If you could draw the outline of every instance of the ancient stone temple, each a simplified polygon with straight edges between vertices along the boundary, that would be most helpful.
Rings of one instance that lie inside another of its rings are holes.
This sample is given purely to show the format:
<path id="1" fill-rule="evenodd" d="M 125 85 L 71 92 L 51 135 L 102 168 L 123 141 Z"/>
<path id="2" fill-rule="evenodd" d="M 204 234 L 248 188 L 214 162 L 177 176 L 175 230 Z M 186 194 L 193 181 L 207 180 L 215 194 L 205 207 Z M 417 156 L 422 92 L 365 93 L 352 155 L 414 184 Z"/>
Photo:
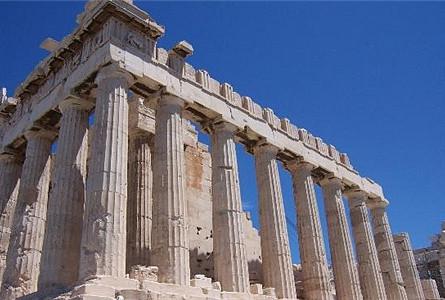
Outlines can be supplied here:
<path id="1" fill-rule="evenodd" d="M 276 116 L 271 108 L 262 108 L 249 97 L 239 95 L 230 84 L 217 82 L 206 70 L 196 70 L 186 60 L 194 51 L 190 43 L 183 41 L 168 51 L 157 46 L 157 42 L 165 33 L 165 29 L 129 0 L 89 1 L 77 20 L 77 28 L 60 42 L 48 39 L 41 45 L 51 53 L 31 73 L 10 98 L 3 90 L 0 108 L 0 278 L 2 282 L 0 299 L 194 299 L 226 299 L 387 300 L 425 299 L 407 234 L 393 237 L 386 209 L 388 202 L 380 186 L 371 179 L 361 176 L 352 166 L 347 155 L 287 119 Z M 258 192 L 260 231 L 256 230 L 242 206 L 236 146 L 240 142 L 254 158 Z M 281 184 L 278 169 L 281 163 L 292 176 L 301 266 L 292 265 Z M 318 210 L 315 188 L 316 184 L 322 188 L 325 211 Z M 323 216 L 327 218 L 329 244 L 325 246 L 320 220 Z M 209 135 L 210 145 L 203 144 L 197 140 L 198 131 Z M 331 252 L 332 266 L 326 259 L 326 250 Z"/>

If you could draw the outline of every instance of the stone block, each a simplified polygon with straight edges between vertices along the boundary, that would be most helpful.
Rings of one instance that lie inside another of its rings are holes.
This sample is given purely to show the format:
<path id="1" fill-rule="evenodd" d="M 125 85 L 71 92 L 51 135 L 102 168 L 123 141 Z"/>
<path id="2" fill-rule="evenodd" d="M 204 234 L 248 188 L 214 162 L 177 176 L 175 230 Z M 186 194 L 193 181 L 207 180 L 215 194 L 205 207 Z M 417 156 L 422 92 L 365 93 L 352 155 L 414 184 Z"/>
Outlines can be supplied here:
<path id="1" fill-rule="evenodd" d="M 137 281 L 141 282 L 145 280 L 157 282 L 158 280 L 158 267 L 156 266 L 148 266 L 135 265 L 137 266 L 132 266 L 130 271 L 129 278 L 132 279 L 139 280 Z"/>
<path id="2" fill-rule="evenodd" d="M 250 287 L 250 293 L 255 294 L 263 294 L 263 288 L 262 284 L 251 284 Z"/>
<path id="3" fill-rule="evenodd" d="M 210 79 L 209 73 L 205 70 L 200 70 L 196 71 L 196 80 L 200 85 L 201 83 L 202 87 L 208 89 L 209 87 L 209 77 Z"/>
<path id="4" fill-rule="evenodd" d="M 128 289 L 138 289 L 140 284 L 138 280 L 127 278 L 123 278 L 107 276 L 101 276 L 97 275 L 88 280 L 87 283 L 104 285 L 113 287 L 117 290 Z"/>
<path id="5" fill-rule="evenodd" d="M 118 293 L 123 297 L 124 300 L 145 300 L 150 299 L 148 295 L 148 292 L 143 290 L 122 290 Z"/>
<path id="6" fill-rule="evenodd" d="M 209 298 L 221 299 L 221 291 L 211 288 L 203 288 L 202 290 L 205 295 Z"/>
<path id="7" fill-rule="evenodd" d="M 274 288 L 268 287 L 270 288 L 264 288 L 263 290 L 263 294 L 267 296 L 276 297 L 275 288 Z"/>
<path id="8" fill-rule="evenodd" d="M 212 288 L 216 290 L 221 291 L 221 283 L 217 281 L 212 283 Z"/>
<path id="9" fill-rule="evenodd" d="M 210 288 L 212 287 L 212 283 L 211 278 L 209 278 L 202 274 L 196 274 L 192 280 L 191 278 L 191 286 L 194 287 L 206 288 Z"/>
<path id="10" fill-rule="evenodd" d="M 105 285 L 88 283 L 77 287 L 73 290 L 72 297 L 74 296 L 91 295 L 98 295 L 108 297 L 115 297 L 115 293 L 116 291 L 113 287 Z"/>

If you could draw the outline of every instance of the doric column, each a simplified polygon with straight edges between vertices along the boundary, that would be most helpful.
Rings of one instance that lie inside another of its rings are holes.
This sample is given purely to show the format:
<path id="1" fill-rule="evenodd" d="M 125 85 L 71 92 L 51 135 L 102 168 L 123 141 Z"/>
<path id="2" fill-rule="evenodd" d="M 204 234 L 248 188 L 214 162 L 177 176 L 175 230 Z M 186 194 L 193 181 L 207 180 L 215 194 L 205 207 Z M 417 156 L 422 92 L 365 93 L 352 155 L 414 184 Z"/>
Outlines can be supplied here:
<path id="1" fill-rule="evenodd" d="M 189 245 L 187 231 L 187 206 L 184 189 L 185 177 L 183 129 L 184 123 L 182 112 L 184 104 L 181 99 L 170 95 L 161 96 L 156 113 L 154 144 L 153 177 L 157 179 L 153 180 L 153 220 L 151 264 L 159 267 L 159 282 L 190 285 Z"/>
<path id="2" fill-rule="evenodd" d="M 323 190 L 325 211 L 327 219 L 331 256 L 334 274 L 337 299 L 363 299 L 361 291 L 359 278 L 354 257 L 349 227 L 346 216 L 342 193 L 342 183 L 339 178 L 331 177 L 327 177 L 320 181 Z"/>
<path id="3" fill-rule="evenodd" d="M 6 266 L 6 261 L 9 244 L 11 233 L 11 228 L 16 205 L 22 164 L 21 160 L 15 155 L 3 153 L 4 154 L 0 154 L 0 220 L 0 283 L 2 282 L 3 276 Z"/>
<path id="4" fill-rule="evenodd" d="M 126 247 L 126 217 L 127 195 L 127 165 L 128 143 L 128 110 L 127 93 L 131 79 L 129 75 L 109 66 L 101 70 L 96 78 L 97 88 L 97 95 L 95 111 L 95 121 L 92 132 L 93 136 L 90 153 L 87 181 L 87 190 L 81 247 L 81 256 L 79 274 L 80 279 L 84 279 L 90 275 L 104 275 L 118 277 L 124 277 L 125 273 Z"/>
<path id="5" fill-rule="evenodd" d="M 393 235 L 394 242 L 403 279 L 405 286 L 406 292 L 409 300 L 424 300 L 425 298 L 416 264 L 415 258 L 411 246 L 411 244 L 408 233 L 402 233 L 397 235 Z"/>
<path id="6" fill-rule="evenodd" d="M 261 244 L 263 283 L 265 287 L 274 287 L 278 298 L 295 299 L 297 298 L 295 285 L 287 231 L 281 186 L 276 158 L 278 148 L 271 145 L 259 145 L 254 150 L 255 155 L 256 173 L 259 201 Z"/>
<path id="7" fill-rule="evenodd" d="M 317 300 L 332 299 L 329 276 L 329 271 L 326 259 L 326 255 L 315 192 L 314 184 L 311 172 L 314 167 L 308 163 L 302 162 L 291 162 L 288 167 L 292 174 L 293 184 L 296 206 L 299 244 L 303 276 L 303 283 L 305 299 L 312 300 Z"/>
<path id="8" fill-rule="evenodd" d="M 86 184 L 85 185 L 88 140 L 87 139 L 89 110 L 93 107 L 92 103 L 72 97 L 62 101 L 59 107 L 62 113 L 61 123 L 52 178 L 53 178 L 52 189 L 48 203 L 48 213 L 46 235 L 42 260 L 41 273 L 39 284 L 40 288 L 57 287 L 67 287 L 77 282 L 80 257 L 80 244 L 81 240 Z"/>
<path id="9" fill-rule="evenodd" d="M 234 133 L 237 128 L 229 123 L 223 122 L 213 124 L 211 152 L 212 164 L 213 238 L 213 250 L 215 280 L 220 281 L 222 286 L 222 291 L 237 292 L 249 292 L 249 277 L 244 232 L 242 220 L 243 215 L 240 190 L 237 157 L 234 137 Z"/>
<path id="10" fill-rule="evenodd" d="M 44 237 L 46 221 L 47 206 L 50 177 L 50 164 L 51 160 L 50 155 L 51 145 L 55 135 L 51 132 L 40 130 L 42 131 L 30 131 L 25 134 L 27 141 L 25 160 L 23 164 L 17 203 L 14 218 L 13 227 L 7 261 L 7 266 L 4 276 L 4 283 L 0 299 L 12 299 L 37 291 L 37 285 L 40 268 L 40 263 Z"/>
<path id="11" fill-rule="evenodd" d="M 385 286 L 386 293 L 388 300 L 407 300 L 407 295 L 404 286 L 403 280 L 397 256 L 389 223 L 386 211 L 387 202 L 381 201 L 377 202 L 373 202 L 371 208 L 374 231 L 374 240 L 375 240 L 378 257 Z"/>
<path id="12" fill-rule="evenodd" d="M 127 270 L 134 265 L 141 265 L 150 266 L 150 261 L 151 240 L 152 218 L 152 187 L 153 183 L 152 168 L 151 145 L 152 137 L 150 133 L 140 130 L 134 130 L 130 131 L 129 144 L 128 195 L 127 228 Z"/>
<path id="13" fill-rule="evenodd" d="M 350 215 L 355 243 L 358 263 L 358 269 L 360 282 L 363 298 L 366 300 L 387 300 L 386 295 L 374 240 L 372 233 L 368 212 L 366 205 L 367 195 L 365 192 L 358 190 L 351 190 L 344 194 L 349 198 Z"/>
<path id="14" fill-rule="evenodd" d="M 421 282 L 422 287 L 425 297 L 425 299 L 430 300 L 439 300 L 441 299 L 438 289 L 436 281 L 432 279 L 422 279 Z"/>
<path id="15" fill-rule="evenodd" d="M 439 238 L 439 263 L 440 271 L 442 279 L 442 281 L 445 285 L 445 221 L 443 221 L 441 225 L 441 232 Z"/>

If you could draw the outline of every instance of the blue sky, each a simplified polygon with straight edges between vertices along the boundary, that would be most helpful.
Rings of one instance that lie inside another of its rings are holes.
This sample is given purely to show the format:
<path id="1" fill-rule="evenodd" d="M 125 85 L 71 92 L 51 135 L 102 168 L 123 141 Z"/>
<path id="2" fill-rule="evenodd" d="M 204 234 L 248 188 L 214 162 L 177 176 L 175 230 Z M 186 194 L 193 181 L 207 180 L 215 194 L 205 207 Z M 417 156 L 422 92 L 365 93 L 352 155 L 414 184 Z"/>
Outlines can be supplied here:
<path id="1" fill-rule="evenodd" d="M 352 163 L 361 174 L 372 178 L 383 186 L 386 197 L 390 200 L 389 217 L 394 232 L 408 231 L 415 247 L 429 245 L 429 237 L 440 230 L 440 221 L 445 219 L 444 190 L 445 184 L 445 3 L 393 2 L 284 2 L 280 3 L 258 2 L 135 2 L 160 23 L 166 26 L 166 35 L 160 41 L 160 46 L 170 48 L 180 40 L 186 39 L 195 47 L 195 53 L 189 60 L 195 67 L 207 69 L 214 78 L 231 83 L 241 95 L 248 95 L 263 106 L 270 106 L 277 115 L 290 118 L 297 126 L 306 128 L 349 155 Z M 1 19 L 0 32 L 0 85 L 5 86 L 12 92 L 46 53 L 39 48 L 40 41 L 49 36 L 60 39 L 74 28 L 75 15 L 82 10 L 83 2 L 0 2 Z M 239 147 L 239 160 L 244 207 L 252 212 L 254 221 L 257 225 L 256 202 L 256 188 L 253 159 Z M 294 205 L 289 174 L 281 170 L 286 212 L 290 222 L 295 223 Z M 298 247 L 296 233 L 293 226 L 289 226 L 293 260 L 298 261 Z M 321 218 L 325 225 L 321 196 L 318 192 Z"/>

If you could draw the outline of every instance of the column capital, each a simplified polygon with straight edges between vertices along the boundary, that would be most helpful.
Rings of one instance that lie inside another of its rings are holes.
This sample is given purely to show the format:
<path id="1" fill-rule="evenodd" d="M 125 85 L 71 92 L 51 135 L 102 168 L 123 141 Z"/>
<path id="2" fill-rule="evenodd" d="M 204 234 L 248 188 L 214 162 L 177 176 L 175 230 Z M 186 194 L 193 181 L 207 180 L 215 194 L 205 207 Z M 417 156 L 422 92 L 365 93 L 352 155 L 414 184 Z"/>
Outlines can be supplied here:
<path id="1" fill-rule="evenodd" d="M 88 111 L 90 110 L 94 107 L 94 103 L 91 102 L 81 98 L 74 96 L 71 95 L 63 100 L 59 103 L 59 108 L 62 113 L 62 114 L 68 109 L 74 109 Z"/>
<path id="2" fill-rule="evenodd" d="M 325 176 L 325 177 L 320 180 L 319 179 L 319 184 L 323 187 L 334 187 L 341 190 L 343 186 L 342 180 L 340 178 L 336 177 L 331 174 L 329 174 Z"/>
<path id="3" fill-rule="evenodd" d="M 368 201 L 368 194 L 364 191 L 357 188 L 354 188 L 350 189 L 346 189 L 343 193 L 343 194 L 348 200 L 350 204 L 351 208 L 356 207 L 357 207 L 361 205 L 367 206 L 366 205 Z"/>
<path id="4" fill-rule="evenodd" d="M 171 94 L 164 94 L 160 96 L 158 103 L 158 107 L 161 106 L 176 106 L 180 108 L 182 110 L 185 106 L 185 101 L 179 97 Z"/>
<path id="5" fill-rule="evenodd" d="M 360 199 L 364 201 L 365 203 L 367 200 L 368 196 L 366 192 L 357 188 L 348 188 L 344 190 L 343 194 L 349 199 Z"/>
<path id="6" fill-rule="evenodd" d="M 385 199 L 378 198 L 374 199 L 370 199 L 372 200 L 368 202 L 368 207 L 372 210 L 381 210 L 385 211 L 387 206 L 389 205 L 389 202 Z"/>
<path id="7" fill-rule="evenodd" d="M 4 152 L 2 153 L 0 153 L 0 161 L 14 161 L 18 159 L 17 157 L 18 156 L 12 153 Z"/>
<path id="8" fill-rule="evenodd" d="M 115 64 L 111 64 L 100 69 L 95 79 L 95 83 L 99 84 L 98 83 L 104 80 L 110 79 L 111 78 L 122 79 L 127 83 L 127 87 L 131 86 L 132 82 L 133 83 L 134 79 L 133 75 L 126 71 L 121 68 Z"/>
<path id="9" fill-rule="evenodd" d="M 400 232 L 402 233 L 393 234 L 394 243 L 395 242 L 400 242 L 408 239 L 409 241 L 409 234 L 406 232 Z"/>
<path id="10" fill-rule="evenodd" d="M 315 166 L 308 162 L 301 160 L 297 159 L 286 163 L 286 168 L 288 169 L 293 173 L 311 173 Z"/>
<path id="11" fill-rule="evenodd" d="M 143 129 L 139 128 L 129 128 L 129 133 L 128 131 L 129 136 L 133 138 L 138 137 L 147 137 L 150 141 L 150 145 L 154 135 L 153 133 Z"/>
<path id="12" fill-rule="evenodd" d="M 39 138 L 51 140 L 54 140 L 57 135 L 58 134 L 54 131 L 45 129 L 40 129 L 36 130 L 27 130 L 24 134 L 25 137 L 27 141 L 28 141 L 35 138 Z"/>
<path id="13" fill-rule="evenodd" d="M 253 146 L 253 150 L 255 154 L 262 152 L 263 153 L 268 153 L 271 155 L 276 156 L 278 153 L 280 149 L 280 148 L 272 144 L 266 142 L 262 140 L 257 143 L 257 144 Z"/>
<path id="14" fill-rule="evenodd" d="M 212 132 L 227 132 L 233 134 L 234 134 L 239 130 L 238 126 L 235 125 L 229 122 L 228 122 L 220 117 L 217 118 L 209 122 L 209 128 L 210 126 Z"/>

